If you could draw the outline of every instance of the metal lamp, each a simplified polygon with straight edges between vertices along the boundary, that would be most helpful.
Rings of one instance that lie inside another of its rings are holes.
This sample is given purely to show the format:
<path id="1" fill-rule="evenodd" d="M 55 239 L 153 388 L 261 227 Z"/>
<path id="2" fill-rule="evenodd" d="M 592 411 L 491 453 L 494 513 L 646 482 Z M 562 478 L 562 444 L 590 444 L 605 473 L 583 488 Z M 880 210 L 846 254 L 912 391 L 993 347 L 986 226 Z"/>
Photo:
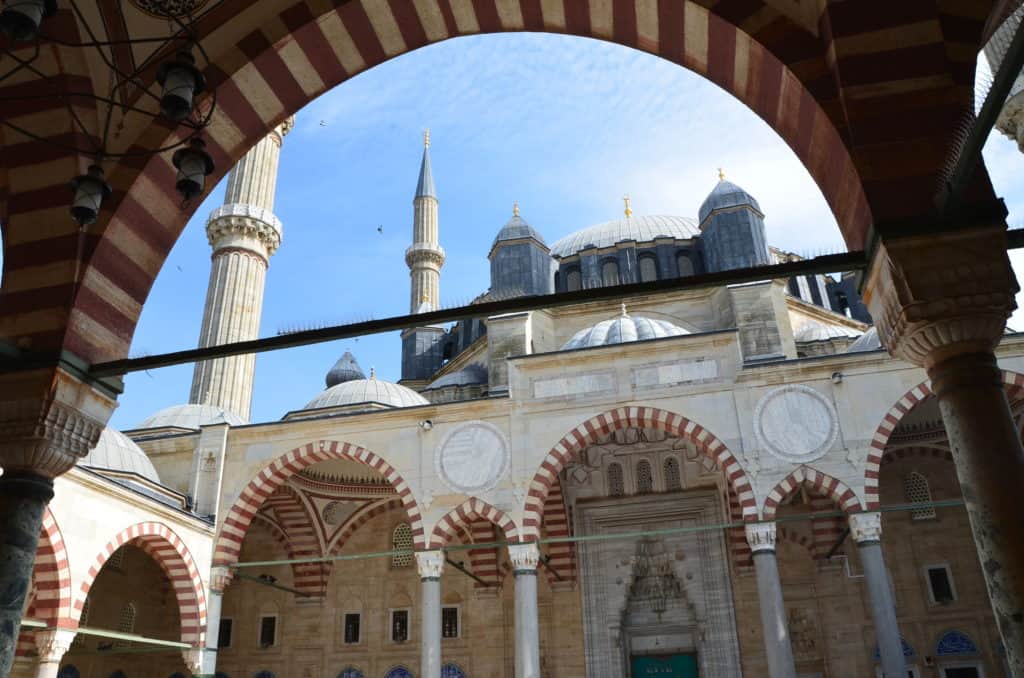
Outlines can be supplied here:
<path id="1" fill-rule="evenodd" d="M 205 151 L 205 144 L 200 138 L 195 138 L 185 147 L 174 153 L 171 160 L 178 171 L 176 183 L 176 188 L 186 201 L 200 194 L 203 190 L 205 183 L 205 177 L 213 172 L 215 165 L 211 156 Z"/>
<path id="2" fill-rule="evenodd" d="M 43 18 L 53 15 L 57 10 L 56 0 L 8 0 L 3 10 L 0 14 L 0 31 L 7 35 L 11 42 L 20 42 L 34 40 L 38 34 L 39 28 Z"/>
<path id="3" fill-rule="evenodd" d="M 111 194 L 111 187 L 106 183 L 102 167 L 94 164 L 89 167 L 87 173 L 74 178 L 71 182 L 70 186 L 74 194 L 73 202 L 70 211 L 76 222 L 81 226 L 86 226 L 95 222 L 103 200 Z"/>
<path id="4" fill-rule="evenodd" d="M 194 97 L 205 89 L 205 78 L 195 64 L 195 60 L 190 52 L 184 51 L 178 53 L 173 61 L 162 64 L 157 73 L 156 79 L 163 89 L 160 101 L 161 112 L 169 119 L 176 122 L 186 118 L 192 112 Z"/>

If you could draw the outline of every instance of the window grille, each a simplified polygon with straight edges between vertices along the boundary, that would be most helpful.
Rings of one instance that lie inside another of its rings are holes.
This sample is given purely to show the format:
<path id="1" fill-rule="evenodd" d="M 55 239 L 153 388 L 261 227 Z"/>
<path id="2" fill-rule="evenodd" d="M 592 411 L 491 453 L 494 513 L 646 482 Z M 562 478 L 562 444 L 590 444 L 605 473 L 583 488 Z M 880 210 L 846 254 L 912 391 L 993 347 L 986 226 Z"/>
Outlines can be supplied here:
<path id="1" fill-rule="evenodd" d="M 644 459 L 637 463 L 636 472 L 636 480 L 637 494 L 647 494 L 653 491 L 653 478 L 652 469 L 650 463 Z"/>
<path id="2" fill-rule="evenodd" d="M 364 678 L 364 674 L 358 669 L 354 667 L 349 666 L 344 669 L 338 674 L 337 678 Z"/>
<path id="3" fill-rule="evenodd" d="M 344 643 L 349 644 L 358 644 L 360 641 L 361 614 L 357 613 L 348 613 L 344 615 Z"/>
<path id="4" fill-rule="evenodd" d="M 664 470 L 665 486 L 666 490 L 681 490 L 681 478 L 679 464 L 678 460 L 674 457 L 667 457 L 664 462 Z"/>
<path id="5" fill-rule="evenodd" d="M 83 605 L 79 621 L 79 627 L 87 627 L 89 620 L 90 602 L 87 598 Z M 78 633 L 75 637 L 72 644 L 78 647 L 84 646 L 86 642 L 86 638 L 84 634 Z"/>
<path id="6" fill-rule="evenodd" d="M 613 286 L 619 284 L 619 268 L 617 262 L 613 260 L 608 260 L 603 263 L 602 268 L 602 282 L 604 286 Z"/>
<path id="7" fill-rule="evenodd" d="M 640 258 L 639 262 L 640 266 L 640 277 L 642 282 L 649 282 L 657 279 L 657 265 L 655 259 L 649 256 L 645 256 Z"/>
<path id="8" fill-rule="evenodd" d="M 111 567 L 123 571 L 126 548 L 122 547 L 116 550 L 108 559 L 108 563 Z"/>
<path id="9" fill-rule="evenodd" d="M 465 672 L 457 665 L 453 663 L 447 663 L 442 666 L 441 674 L 441 678 L 466 678 Z"/>
<path id="10" fill-rule="evenodd" d="M 391 614 L 391 638 L 392 642 L 399 643 L 405 642 L 409 640 L 409 614 L 408 610 L 394 610 Z"/>
<path id="11" fill-rule="evenodd" d="M 615 497 L 624 495 L 624 483 L 623 470 L 621 465 L 617 463 L 613 463 L 608 466 L 607 472 L 608 486 L 608 495 Z"/>
<path id="12" fill-rule="evenodd" d="M 442 638 L 450 639 L 459 637 L 459 607 L 442 607 Z"/>
<path id="13" fill-rule="evenodd" d="M 118 631 L 124 633 L 133 633 L 134 631 L 136 618 L 136 608 L 133 602 L 129 602 L 124 605 L 121 610 L 118 627 Z"/>
<path id="14" fill-rule="evenodd" d="M 906 500 L 912 504 L 917 504 L 921 503 L 926 504 L 932 502 L 932 497 L 929 484 L 925 476 L 917 472 L 911 472 L 904 477 L 904 488 Z M 912 510 L 910 513 L 912 520 L 932 519 L 936 517 L 936 513 L 935 508 L 931 506 Z"/>
<path id="15" fill-rule="evenodd" d="M 414 556 L 412 552 L 413 546 L 413 538 L 411 528 L 408 523 L 401 523 L 394 528 L 392 539 L 392 550 L 407 550 L 407 553 L 396 554 L 392 556 L 392 567 L 399 568 L 410 567 L 413 563 Z"/>

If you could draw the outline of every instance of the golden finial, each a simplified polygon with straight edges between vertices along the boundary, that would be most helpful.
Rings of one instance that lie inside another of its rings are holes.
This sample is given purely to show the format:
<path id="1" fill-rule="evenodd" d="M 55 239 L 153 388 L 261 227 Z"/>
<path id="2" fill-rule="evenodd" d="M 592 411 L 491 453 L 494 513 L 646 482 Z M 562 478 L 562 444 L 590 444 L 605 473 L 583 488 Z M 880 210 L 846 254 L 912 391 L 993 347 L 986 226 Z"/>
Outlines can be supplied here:
<path id="1" fill-rule="evenodd" d="M 428 294 L 424 292 L 421 296 L 421 302 L 428 302 L 429 300 L 429 296 Z"/>
<path id="2" fill-rule="evenodd" d="M 430 145 L 430 131 L 428 127 L 424 132 L 424 147 L 429 149 Z"/>
<path id="3" fill-rule="evenodd" d="M 621 305 L 621 316 L 624 317 L 628 317 L 628 315 L 625 302 L 624 304 L 623 302 Z"/>
<path id="4" fill-rule="evenodd" d="M 724 171 L 720 166 L 718 169 L 718 175 L 719 181 L 724 181 L 725 179 L 725 175 Z"/>
<path id="5" fill-rule="evenodd" d="M 371 380 L 375 379 L 375 368 L 371 366 L 370 371 L 370 378 Z"/>
<path id="6" fill-rule="evenodd" d="M 513 214 L 514 218 L 519 216 L 519 207 L 518 202 L 514 202 L 513 205 Z"/>
<path id="7" fill-rule="evenodd" d="M 631 209 L 630 202 L 631 198 L 628 194 L 623 197 L 625 208 L 624 213 L 627 218 L 631 217 L 632 213 L 633 213 Z"/>

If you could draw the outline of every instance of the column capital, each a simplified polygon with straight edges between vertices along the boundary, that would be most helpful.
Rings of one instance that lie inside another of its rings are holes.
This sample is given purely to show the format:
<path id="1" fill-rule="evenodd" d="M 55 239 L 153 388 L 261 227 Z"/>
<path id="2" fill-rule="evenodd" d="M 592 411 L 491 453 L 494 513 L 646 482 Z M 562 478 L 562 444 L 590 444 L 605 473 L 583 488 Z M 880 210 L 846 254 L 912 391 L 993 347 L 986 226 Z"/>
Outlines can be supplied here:
<path id="1" fill-rule="evenodd" d="M 882 528 L 881 523 L 881 513 L 877 512 L 853 514 L 848 516 L 848 521 L 852 536 L 857 543 L 880 541 Z"/>
<path id="2" fill-rule="evenodd" d="M 210 581 L 209 585 L 212 592 L 216 594 L 222 594 L 233 579 L 234 575 L 234 570 L 226 566 L 213 566 L 211 569 Z"/>
<path id="3" fill-rule="evenodd" d="M 1006 226 L 994 216 L 998 210 L 990 210 L 989 220 L 1000 222 L 959 231 L 884 239 L 878 246 L 870 267 L 863 297 L 874 319 L 882 344 L 895 356 L 925 368 L 961 354 L 992 352 L 1002 337 L 1006 321 L 1016 307 L 1014 298 L 1018 287 L 1006 253 Z"/>
<path id="4" fill-rule="evenodd" d="M 747 541 L 753 553 L 764 552 L 771 552 L 775 550 L 777 531 L 776 522 L 763 522 L 761 523 L 752 523 L 745 526 L 745 532 Z"/>
<path id="5" fill-rule="evenodd" d="M 515 571 L 535 571 L 540 561 L 540 550 L 536 543 L 513 544 L 508 545 L 509 556 Z"/>
<path id="6" fill-rule="evenodd" d="M 59 663 L 65 654 L 69 650 L 76 635 L 75 630 L 63 629 L 48 629 L 35 632 L 35 642 L 40 663 Z"/>
<path id="7" fill-rule="evenodd" d="M 440 550 L 432 551 L 421 551 L 414 554 L 417 564 L 419 575 L 422 579 L 439 579 L 442 573 L 445 563 L 445 559 L 444 552 Z"/>
<path id="8" fill-rule="evenodd" d="M 202 664 L 203 650 L 200 648 L 188 648 L 182 650 L 182 656 L 185 664 L 188 669 L 190 674 L 195 675 L 202 675 L 203 668 Z"/>

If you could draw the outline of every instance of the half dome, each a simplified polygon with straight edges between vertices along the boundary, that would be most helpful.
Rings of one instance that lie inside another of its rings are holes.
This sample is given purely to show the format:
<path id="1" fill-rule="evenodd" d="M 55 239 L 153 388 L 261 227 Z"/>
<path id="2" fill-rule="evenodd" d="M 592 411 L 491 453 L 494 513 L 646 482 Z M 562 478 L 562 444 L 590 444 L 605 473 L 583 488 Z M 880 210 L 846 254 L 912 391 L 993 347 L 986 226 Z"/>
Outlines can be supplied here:
<path id="1" fill-rule="evenodd" d="M 599 322 L 593 326 L 577 332 L 571 339 L 562 346 L 560 350 L 570 350 L 595 347 L 690 334 L 690 332 L 667 321 L 639 316 L 631 316 L 624 313 L 620 317 Z"/>
<path id="2" fill-rule="evenodd" d="M 418 393 L 404 386 L 375 378 L 371 373 L 371 378 L 347 381 L 328 388 L 308 403 L 303 409 L 307 410 L 334 407 L 348 407 L 361 404 L 378 405 L 394 408 L 401 408 L 429 404 L 429 401 Z"/>
<path id="3" fill-rule="evenodd" d="M 880 350 L 883 348 L 880 341 L 876 327 L 872 326 L 856 340 L 850 344 L 846 351 L 847 353 L 866 352 Z"/>
<path id="4" fill-rule="evenodd" d="M 430 383 L 425 390 L 438 389 L 453 386 L 463 386 L 483 384 L 488 384 L 488 370 L 483 364 L 477 363 L 473 363 L 462 369 L 442 376 Z"/>
<path id="5" fill-rule="evenodd" d="M 550 251 L 552 256 L 563 258 L 575 255 L 584 249 L 609 247 L 621 241 L 649 242 L 659 237 L 667 237 L 682 240 L 690 240 L 700 235 L 697 222 L 693 218 L 664 215 L 652 215 L 650 216 L 637 216 L 601 223 L 583 228 L 560 239 L 551 246 Z"/>
<path id="6" fill-rule="evenodd" d="M 139 424 L 135 429 L 175 428 L 195 430 L 205 425 L 226 423 L 232 426 L 243 425 L 247 423 L 243 418 L 222 408 L 207 404 L 183 404 L 162 409 Z"/>
<path id="7" fill-rule="evenodd" d="M 795 341 L 800 342 L 826 341 L 831 339 L 860 337 L 863 333 L 851 328 L 821 322 L 814 320 L 808 320 L 795 331 L 794 336 Z"/>
<path id="8" fill-rule="evenodd" d="M 79 465 L 96 469 L 134 473 L 151 481 L 160 484 L 160 480 L 155 468 L 143 450 L 132 440 L 119 431 L 106 426 L 102 432 L 96 446 L 83 458 L 78 461 Z"/>

